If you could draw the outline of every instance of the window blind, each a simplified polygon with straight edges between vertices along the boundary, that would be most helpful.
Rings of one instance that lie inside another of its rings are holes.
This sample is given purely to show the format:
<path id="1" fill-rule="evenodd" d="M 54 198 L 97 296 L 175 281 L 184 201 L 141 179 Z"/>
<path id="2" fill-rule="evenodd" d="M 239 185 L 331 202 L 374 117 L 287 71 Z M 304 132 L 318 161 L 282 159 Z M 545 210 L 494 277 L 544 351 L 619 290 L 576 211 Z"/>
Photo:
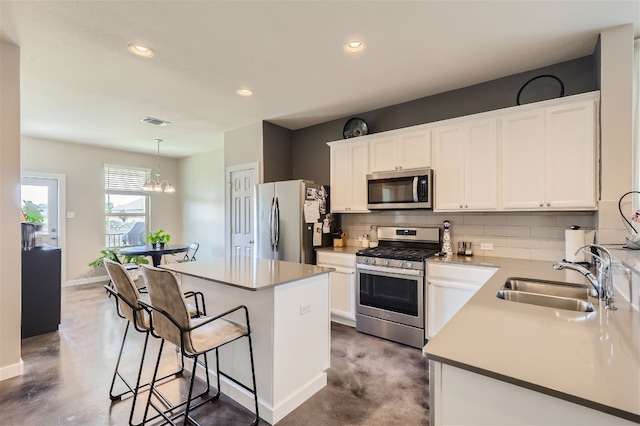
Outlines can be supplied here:
<path id="1" fill-rule="evenodd" d="M 104 175 L 105 191 L 114 191 L 135 192 L 139 193 L 142 192 L 142 187 L 149 178 L 150 174 L 150 169 L 145 169 L 129 168 L 121 166 L 105 165 L 104 168 Z"/>

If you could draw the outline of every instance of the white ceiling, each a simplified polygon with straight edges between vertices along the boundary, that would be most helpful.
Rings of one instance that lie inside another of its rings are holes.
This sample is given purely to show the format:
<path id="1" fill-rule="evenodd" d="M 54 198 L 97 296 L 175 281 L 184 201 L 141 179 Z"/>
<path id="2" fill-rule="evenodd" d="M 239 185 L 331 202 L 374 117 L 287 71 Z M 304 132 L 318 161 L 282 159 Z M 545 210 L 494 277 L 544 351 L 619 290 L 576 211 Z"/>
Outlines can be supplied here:
<path id="1" fill-rule="evenodd" d="M 592 54 L 599 31 L 612 26 L 633 22 L 636 37 L 640 35 L 640 1 L 186 1 L 56 1 L 0 0 L 0 28 L 3 35 L 21 47 L 22 135 L 154 153 L 156 149 L 154 138 L 163 138 L 162 155 L 177 157 L 192 155 L 222 146 L 224 133 L 265 119 L 292 130 Z M 145 43 L 157 52 L 153 59 L 136 58 L 126 50 L 129 43 Z M 342 44 L 355 37 L 366 41 L 367 48 L 361 55 L 344 54 Z M 157 127 L 138 121 L 146 115 L 172 122 L 171 126 Z M 256 92 L 252 98 L 240 98 L 234 91 L 243 86 Z"/>

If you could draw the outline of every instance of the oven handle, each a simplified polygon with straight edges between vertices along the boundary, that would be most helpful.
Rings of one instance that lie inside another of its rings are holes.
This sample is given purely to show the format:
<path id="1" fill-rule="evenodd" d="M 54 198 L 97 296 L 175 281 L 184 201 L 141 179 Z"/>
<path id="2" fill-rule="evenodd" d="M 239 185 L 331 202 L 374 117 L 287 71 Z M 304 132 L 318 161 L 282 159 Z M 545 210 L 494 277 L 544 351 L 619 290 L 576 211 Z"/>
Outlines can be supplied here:
<path id="1" fill-rule="evenodd" d="M 389 267 L 368 265 L 362 264 L 357 264 L 357 271 L 364 271 L 379 272 L 392 275 L 399 276 L 405 276 L 420 277 L 424 275 L 424 271 L 420 270 L 408 269 L 401 269 Z"/>

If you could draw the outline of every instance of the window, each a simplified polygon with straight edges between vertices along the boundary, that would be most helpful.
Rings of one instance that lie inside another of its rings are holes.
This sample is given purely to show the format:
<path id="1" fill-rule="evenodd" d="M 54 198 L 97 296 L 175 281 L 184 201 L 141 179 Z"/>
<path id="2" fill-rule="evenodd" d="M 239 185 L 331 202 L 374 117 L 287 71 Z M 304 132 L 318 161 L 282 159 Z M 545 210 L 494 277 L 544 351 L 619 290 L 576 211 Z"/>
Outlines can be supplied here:
<path id="1" fill-rule="evenodd" d="M 142 192 L 142 186 L 150 177 L 150 169 L 127 168 L 122 166 L 104 165 L 105 193 L 105 222 L 106 226 L 105 239 L 105 247 L 110 248 L 145 244 L 148 231 L 149 215 L 149 196 Z"/>

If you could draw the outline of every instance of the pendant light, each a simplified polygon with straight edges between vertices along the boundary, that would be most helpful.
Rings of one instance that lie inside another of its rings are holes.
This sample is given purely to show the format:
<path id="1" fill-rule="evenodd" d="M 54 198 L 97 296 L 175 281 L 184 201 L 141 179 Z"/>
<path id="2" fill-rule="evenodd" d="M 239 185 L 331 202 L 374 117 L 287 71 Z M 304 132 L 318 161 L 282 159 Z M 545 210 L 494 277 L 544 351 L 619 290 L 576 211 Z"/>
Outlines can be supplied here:
<path id="1" fill-rule="evenodd" d="M 142 190 L 148 192 L 158 192 L 173 193 L 176 191 L 172 184 L 166 180 L 160 180 L 160 142 L 162 142 L 162 139 L 155 139 L 157 146 L 157 173 L 155 173 L 156 179 L 150 179 L 142 186 Z"/>

